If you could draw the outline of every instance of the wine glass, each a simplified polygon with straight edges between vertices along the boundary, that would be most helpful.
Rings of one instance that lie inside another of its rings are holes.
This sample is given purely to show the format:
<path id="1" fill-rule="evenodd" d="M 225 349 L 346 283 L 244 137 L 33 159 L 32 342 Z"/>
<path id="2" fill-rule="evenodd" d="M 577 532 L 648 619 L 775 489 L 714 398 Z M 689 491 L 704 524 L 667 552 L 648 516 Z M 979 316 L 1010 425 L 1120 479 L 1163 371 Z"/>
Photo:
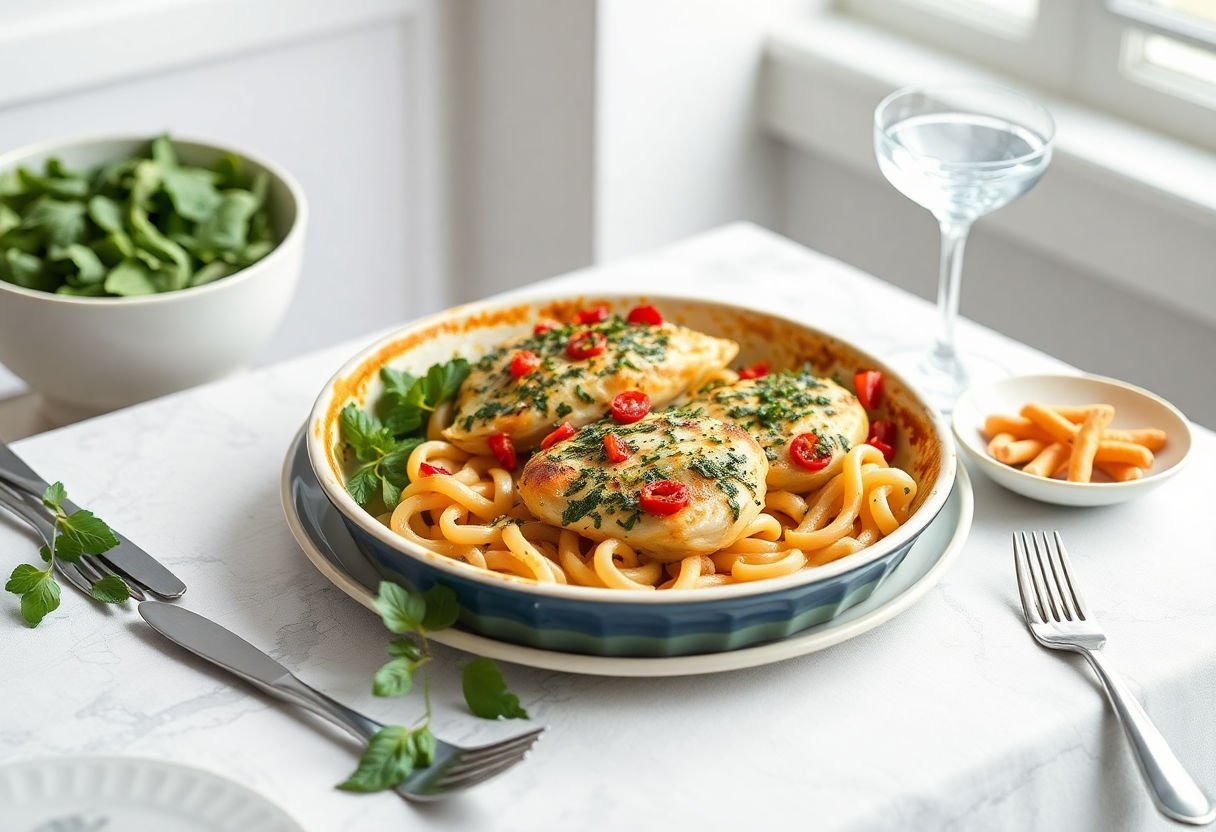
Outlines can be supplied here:
<path id="1" fill-rule="evenodd" d="M 942 239 L 938 300 L 940 323 L 934 348 L 892 356 L 892 363 L 906 370 L 910 380 L 926 393 L 933 404 L 946 413 L 970 383 L 1007 374 L 998 364 L 973 357 L 961 359 L 955 347 L 955 326 L 959 308 L 961 268 L 966 239 L 972 222 L 1023 195 L 1039 181 L 1049 164 L 1055 127 L 1052 117 L 1044 107 L 1015 92 L 987 85 L 949 85 L 898 90 L 881 102 L 875 110 L 874 138 L 877 161 L 884 176 L 905 196 L 930 211 L 939 221 Z"/>

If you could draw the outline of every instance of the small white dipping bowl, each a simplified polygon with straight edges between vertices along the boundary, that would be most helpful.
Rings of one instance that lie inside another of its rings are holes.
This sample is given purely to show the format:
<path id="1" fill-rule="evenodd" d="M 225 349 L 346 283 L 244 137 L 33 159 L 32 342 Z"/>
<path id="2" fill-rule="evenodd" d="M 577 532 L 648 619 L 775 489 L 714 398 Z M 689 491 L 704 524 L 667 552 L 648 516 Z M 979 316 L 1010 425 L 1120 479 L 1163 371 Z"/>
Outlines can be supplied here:
<path id="1" fill-rule="evenodd" d="M 1188 458 L 1192 442 L 1189 422 L 1179 410 L 1167 401 L 1141 388 L 1114 379 L 1088 375 L 1034 375 L 1007 378 L 991 384 L 971 388 L 956 403 L 953 418 L 953 431 L 967 458 L 980 470 L 1000 485 L 1024 496 L 1044 502 L 1069 506 L 1099 506 L 1124 502 L 1152 490 L 1180 471 Z M 1017 415 L 1023 406 L 1031 402 L 1059 405 L 1109 404 L 1115 408 L 1114 429 L 1157 428 L 1165 431 L 1168 437 L 1166 446 L 1156 453 L 1153 466 L 1140 479 L 1123 482 L 1076 483 L 1032 475 L 996 460 L 989 455 L 983 429 L 986 418 L 994 414 Z"/>
<path id="2" fill-rule="evenodd" d="M 265 171 L 269 177 L 267 201 L 277 245 L 264 259 L 228 277 L 197 287 L 155 295 L 115 298 L 76 297 L 31 290 L 0 280 L 0 362 L 42 395 L 52 417 L 61 420 L 82 418 L 218 379 L 243 366 L 277 328 L 291 300 L 299 277 L 308 212 L 304 192 L 287 172 L 240 149 L 173 136 L 173 144 L 184 164 L 208 166 L 224 152 L 239 156 L 250 171 Z M 123 135 L 43 142 L 0 155 L 0 171 L 23 166 L 40 171 L 46 159 L 56 157 L 72 170 L 89 169 L 146 151 L 152 136 Z"/>

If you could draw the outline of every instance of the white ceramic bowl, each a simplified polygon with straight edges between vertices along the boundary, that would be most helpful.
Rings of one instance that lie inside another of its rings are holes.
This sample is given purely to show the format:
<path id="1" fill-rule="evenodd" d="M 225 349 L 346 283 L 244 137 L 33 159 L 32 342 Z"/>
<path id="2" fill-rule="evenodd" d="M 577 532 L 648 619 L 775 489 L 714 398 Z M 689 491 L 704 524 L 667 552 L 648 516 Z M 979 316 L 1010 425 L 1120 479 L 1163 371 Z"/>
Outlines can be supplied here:
<path id="1" fill-rule="evenodd" d="M 1146 390 L 1114 379 L 1088 375 L 1034 375 L 1013 377 L 968 390 L 956 403 L 953 418 L 953 431 L 969 462 L 997 483 L 1024 496 L 1044 502 L 1069 506 L 1099 506 L 1124 502 L 1155 488 L 1180 471 L 1188 458 L 1192 442 L 1189 422 L 1175 406 Z M 998 461 L 989 455 L 983 429 L 986 418 L 993 414 L 1017 415 L 1023 406 L 1030 402 L 1064 405 L 1109 404 L 1115 408 L 1114 429 L 1160 428 L 1168 435 L 1167 445 L 1155 454 L 1154 464 L 1141 479 L 1124 482 L 1079 483 L 1039 477 Z"/>
<path id="2" fill-rule="evenodd" d="M 61 418 L 79 418 L 167 394 L 225 376 L 246 364 L 251 355 L 271 336 L 286 312 L 299 277 L 307 219 L 307 206 L 302 188 L 288 173 L 239 149 L 173 137 L 174 145 L 184 163 L 206 166 L 226 151 L 240 156 L 252 171 L 264 171 L 269 175 L 268 204 L 278 245 L 262 260 L 230 276 L 202 286 L 161 294 L 124 298 L 75 297 L 30 290 L 0 280 L 0 363 L 43 395 L 52 414 Z M 144 151 L 151 137 L 127 135 L 44 142 L 0 155 L 0 171 L 23 165 L 40 170 L 46 158 L 56 157 L 71 169 L 87 169 Z"/>

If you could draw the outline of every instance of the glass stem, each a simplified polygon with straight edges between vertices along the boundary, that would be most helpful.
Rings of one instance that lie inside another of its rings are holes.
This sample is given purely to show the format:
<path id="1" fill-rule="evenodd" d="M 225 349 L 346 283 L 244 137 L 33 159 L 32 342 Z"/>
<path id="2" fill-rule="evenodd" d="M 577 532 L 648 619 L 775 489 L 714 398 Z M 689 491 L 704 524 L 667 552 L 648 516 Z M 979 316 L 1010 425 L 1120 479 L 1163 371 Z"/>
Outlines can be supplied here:
<path id="1" fill-rule="evenodd" d="M 960 305 L 961 283 L 961 271 L 966 240 L 971 224 L 941 220 L 940 225 L 942 239 L 938 299 L 940 319 L 938 334 L 933 355 L 936 364 L 956 377 L 962 377 L 962 369 L 955 347 L 955 330 Z"/>

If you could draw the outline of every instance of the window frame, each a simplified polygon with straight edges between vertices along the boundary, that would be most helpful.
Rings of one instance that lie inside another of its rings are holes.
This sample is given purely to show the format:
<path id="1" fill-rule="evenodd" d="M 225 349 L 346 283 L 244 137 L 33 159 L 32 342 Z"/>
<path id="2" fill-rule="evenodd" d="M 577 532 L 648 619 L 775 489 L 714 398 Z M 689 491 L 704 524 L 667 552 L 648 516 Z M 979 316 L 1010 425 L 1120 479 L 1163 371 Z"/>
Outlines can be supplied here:
<path id="1" fill-rule="evenodd" d="M 1135 39 L 1159 33 L 1191 45 L 1211 48 L 1210 38 L 1216 38 L 1216 26 L 1193 24 L 1176 14 L 1133 0 L 1041 0 L 1035 19 L 1022 27 L 982 13 L 951 10 L 943 0 L 834 0 L 840 12 L 1000 72 L 1011 77 L 1206 148 L 1216 150 L 1216 85 L 1209 91 L 1199 83 L 1135 61 Z"/>

